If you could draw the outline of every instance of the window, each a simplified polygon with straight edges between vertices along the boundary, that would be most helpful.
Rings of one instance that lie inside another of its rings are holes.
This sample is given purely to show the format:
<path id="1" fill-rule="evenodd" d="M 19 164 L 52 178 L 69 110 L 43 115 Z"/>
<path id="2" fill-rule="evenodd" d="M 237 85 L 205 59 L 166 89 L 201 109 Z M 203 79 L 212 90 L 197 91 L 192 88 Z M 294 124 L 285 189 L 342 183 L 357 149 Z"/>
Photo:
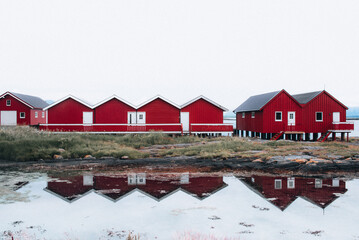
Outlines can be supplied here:
<path id="1" fill-rule="evenodd" d="M 242 116 L 242 118 L 245 118 L 245 113 L 243 111 Z"/>
<path id="2" fill-rule="evenodd" d="M 181 175 L 180 180 L 180 184 L 189 184 L 189 173 L 185 173 Z"/>
<path id="3" fill-rule="evenodd" d="M 86 186 L 93 186 L 93 176 L 91 175 L 83 175 L 83 185 Z"/>
<path id="4" fill-rule="evenodd" d="M 20 112 L 20 118 L 25 118 L 25 112 Z"/>
<path id="5" fill-rule="evenodd" d="M 315 188 L 322 188 L 322 179 L 315 179 Z"/>
<path id="6" fill-rule="evenodd" d="M 275 187 L 274 185 L 275 189 L 282 189 L 282 180 L 280 179 L 275 179 Z"/>
<path id="7" fill-rule="evenodd" d="M 11 100 L 6 100 L 6 106 L 11 106 Z"/>
<path id="8" fill-rule="evenodd" d="M 42 112 L 42 118 L 45 118 L 45 112 Z"/>
<path id="9" fill-rule="evenodd" d="M 322 122 L 323 120 L 323 112 L 316 112 L 316 121 L 318 122 Z"/>
<path id="10" fill-rule="evenodd" d="M 332 182 L 332 187 L 339 187 L 339 179 L 333 179 Z"/>
<path id="11" fill-rule="evenodd" d="M 38 112 L 35 112 L 35 118 L 38 118 Z"/>
<path id="12" fill-rule="evenodd" d="M 143 114 L 140 114 L 139 117 L 140 120 L 144 119 L 143 118 Z"/>
<path id="13" fill-rule="evenodd" d="M 287 188 L 290 189 L 294 189 L 295 187 L 295 178 L 288 178 L 287 181 Z"/>
<path id="14" fill-rule="evenodd" d="M 255 112 L 251 112 L 251 118 L 255 118 Z"/>
<path id="15" fill-rule="evenodd" d="M 275 121 L 282 121 L 282 112 L 275 112 Z"/>

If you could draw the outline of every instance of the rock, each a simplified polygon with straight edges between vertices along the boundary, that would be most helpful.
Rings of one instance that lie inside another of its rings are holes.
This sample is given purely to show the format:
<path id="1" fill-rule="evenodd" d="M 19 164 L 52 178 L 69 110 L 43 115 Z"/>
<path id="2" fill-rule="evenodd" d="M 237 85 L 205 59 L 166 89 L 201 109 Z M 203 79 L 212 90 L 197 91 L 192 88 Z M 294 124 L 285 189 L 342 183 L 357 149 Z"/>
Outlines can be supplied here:
<path id="1" fill-rule="evenodd" d="M 251 162 L 263 162 L 263 160 L 261 159 L 256 159 Z"/>
<path id="2" fill-rule="evenodd" d="M 55 154 L 53 157 L 53 159 L 60 160 L 58 159 L 62 159 L 64 158 L 60 155 Z"/>
<path id="3" fill-rule="evenodd" d="M 126 160 L 129 159 L 129 156 L 125 156 L 127 155 L 123 156 L 120 158 Z"/>
<path id="4" fill-rule="evenodd" d="M 91 155 L 86 155 L 85 154 L 84 159 L 97 159 Z"/>
<path id="5" fill-rule="evenodd" d="M 294 161 L 301 164 L 305 163 L 308 161 L 305 159 L 295 159 L 290 161 Z"/>
<path id="6" fill-rule="evenodd" d="M 65 152 L 66 150 L 62 148 L 60 148 L 57 150 L 61 153 Z"/>

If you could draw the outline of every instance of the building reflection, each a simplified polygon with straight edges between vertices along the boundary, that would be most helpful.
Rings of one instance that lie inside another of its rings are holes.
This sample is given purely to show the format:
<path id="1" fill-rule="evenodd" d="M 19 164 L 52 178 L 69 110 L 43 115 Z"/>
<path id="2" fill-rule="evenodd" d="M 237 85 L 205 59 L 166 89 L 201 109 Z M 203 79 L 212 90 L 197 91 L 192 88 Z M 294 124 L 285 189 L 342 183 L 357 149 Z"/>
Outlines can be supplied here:
<path id="1" fill-rule="evenodd" d="M 300 197 L 310 202 L 323 209 L 325 208 L 347 191 L 345 181 L 337 179 L 306 178 L 301 177 L 261 176 L 254 175 L 251 177 L 239 178 L 250 189 L 283 211 L 299 197 Z"/>
<path id="2" fill-rule="evenodd" d="M 210 175 L 206 176 L 202 175 L 188 173 L 164 174 L 131 173 L 127 174 L 102 175 L 102 174 L 94 175 L 88 174 L 55 178 L 48 181 L 47 186 L 44 190 L 59 197 L 68 202 L 73 202 L 93 191 L 98 194 L 112 201 L 117 201 L 136 191 L 140 192 L 158 201 L 160 201 L 178 191 L 182 191 L 192 196 L 201 200 L 222 189 L 228 185 L 223 180 L 223 176 L 216 176 Z"/>

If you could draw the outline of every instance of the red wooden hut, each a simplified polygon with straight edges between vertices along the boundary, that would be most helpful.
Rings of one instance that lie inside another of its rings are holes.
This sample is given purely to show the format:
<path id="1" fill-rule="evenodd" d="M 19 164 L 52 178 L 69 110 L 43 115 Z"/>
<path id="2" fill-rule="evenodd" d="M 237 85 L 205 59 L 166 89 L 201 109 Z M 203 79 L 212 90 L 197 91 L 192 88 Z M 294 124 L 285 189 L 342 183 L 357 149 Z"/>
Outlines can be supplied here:
<path id="1" fill-rule="evenodd" d="M 78 132 L 87 131 L 92 131 L 93 117 L 93 110 L 91 105 L 82 100 L 75 97 L 71 95 L 69 95 L 64 98 L 59 100 L 43 109 L 47 111 L 47 124 L 40 124 L 40 129 L 44 130 L 55 131 L 74 131 Z"/>
<path id="2" fill-rule="evenodd" d="M 123 99 L 115 95 L 108 98 L 93 106 L 94 112 L 94 118 L 93 131 L 98 132 L 128 132 L 131 127 L 130 123 L 135 123 L 136 119 L 136 107 L 130 103 Z"/>
<path id="3" fill-rule="evenodd" d="M 302 105 L 303 130 L 306 134 L 305 135 L 306 140 L 311 138 L 310 134 L 312 134 L 314 139 L 318 139 L 320 133 L 320 140 L 326 140 L 331 133 L 335 139 L 336 133 L 341 133 L 342 140 L 344 140 L 344 135 L 346 132 L 349 136 L 350 131 L 354 130 L 353 123 L 346 122 L 346 113 L 347 107 L 327 92 L 327 91 L 323 90 L 325 91 L 320 91 L 301 94 L 293 95 L 293 97 Z"/>
<path id="4" fill-rule="evenodd" d="M 137 107 L 136 124 L 139 126 L 134 126 L 134 131 L 141 131 L 145 132 L 152 131 L 161 131 L 167 133 L 180 134 L 182 131 L 180 120 L 180 107 L 176 104 L 165 98 L 159 95 L 154 97 L 141 104 Z"/>
<path id="5" fill-rule="evenodd" d="M 249 136 L 251 132 L 252 137 L 259 136 L 264 139 L 277 138 L 275 139 L 281 138 L 284 133 L 292 139 L 297 137 L 297 134 L 303 134 L 303 126 L 301 114 L 302 114 L 302 106 L 289 94 L 284 90 L 273 92 L 253 96 L 249 98 L 237 108 L 233 111 L 236 113 L 236 129 L 240 131 L 241 136 Z"/>
<path id="6" fill-rule="evenodd" d="M 3 126 L 28 125 L 37 125 L 46 122 L 46 116 L 45 111 L 42 109 L 48 106 L 48 105 L 45 101 L 38 97 L 22 94 L 11 92 L 6 92 L 0 96 L 0 125 Z"/>
<path id="7" fill-rule="evenodd" d="M 180 115 L 181 121 L 183 128 L 183 133 L 196 134 L 203 134 L 201 133 L 210 134 L 220 134 L 224 133 L 231 134 L 233 133 L 233 126 L 230 124 L 223 124 L 223 111 L 227 111 L 229 110 L 215 102 L 201 95 L 182 105 Z"/>

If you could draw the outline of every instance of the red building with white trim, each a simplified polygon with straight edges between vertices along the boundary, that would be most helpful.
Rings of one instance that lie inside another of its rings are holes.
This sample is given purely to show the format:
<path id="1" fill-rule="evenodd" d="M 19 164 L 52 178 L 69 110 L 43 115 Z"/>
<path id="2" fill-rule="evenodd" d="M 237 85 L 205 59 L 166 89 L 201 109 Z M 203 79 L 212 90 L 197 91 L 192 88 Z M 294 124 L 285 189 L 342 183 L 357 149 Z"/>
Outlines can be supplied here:
<path id="1" fill-rule="evenodd" d="M 320 140 L 326 140 L 330 133 L 335 137 L 336 132 L 342 132 L 342 140 L 344 137 L 344 133 L 348 133 L 354 129 L 354 124 L 346 122 L 346 106 L 345 106 L 325 91 L 293 95 L 288 94 L 285 90 L 262 94 L 250 97 L 235 110 L 236 116 L 236 128 L 239 135 L 243 136 L 260 137 L 263 139 L 270 139 L 275 140 L 284 138 L 286 139 L 299 140 L 303 139 L 308 140 L 317 140 L 320 132 Z M 338 118 L 338 122 L 335 121 L 334 116 Z"/>
<path id="2" fill-rule="evenodd" d="M 29 125 L 37 125 L 42 123 L 46 123 L 46 115 L 43 109 L 49 105 L 45 101 L 38 97 L 22 94 L 11 92 L 6 92 L 0 96 L 0 125 L 3 126 Z"/>
<path id="3" fill-rule="evenodd" d="M 213 101 L 201 95 L 182 105 L 180 115 L 184 133 L 197 134 L 205 133 L 210 134 L 219 134 L 223 133 L 232 134 L 233 132 L 233 126 L 230 124 L 223 124 L 223 112 L 229 110 L 224 107 Z"/>

